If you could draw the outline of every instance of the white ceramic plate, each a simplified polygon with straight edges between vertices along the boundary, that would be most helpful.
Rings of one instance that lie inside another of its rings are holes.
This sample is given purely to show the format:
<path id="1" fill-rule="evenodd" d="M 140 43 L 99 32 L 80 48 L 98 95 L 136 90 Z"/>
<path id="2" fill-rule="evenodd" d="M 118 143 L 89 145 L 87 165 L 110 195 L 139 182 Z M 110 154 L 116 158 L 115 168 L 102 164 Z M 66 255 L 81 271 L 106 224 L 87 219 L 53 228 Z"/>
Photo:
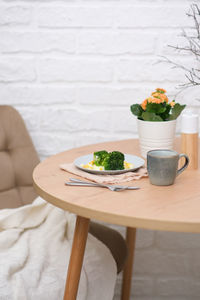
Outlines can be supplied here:
<path id="1" fill-rule="evenodd" d="M 80 169 L 86 172 L 94 174 L 113 175 L 125 173 L 130 171 L 134 171 L 144 165 L 145 161 L 141 158 L 140 157 L 128 154 L 124 154 L 125 156 L 125 161 L 134 165 L 135 166 L 131 169 L 115 170 L 103 170 L 105 171 L 87 169 L 80 166 L 83 164 L 85 165 L 86 164 L 93 160 L 93 154 L 89 154 L 89 155 L 82 156 L 77 158 L 74 162 L 75 166 Z"/>

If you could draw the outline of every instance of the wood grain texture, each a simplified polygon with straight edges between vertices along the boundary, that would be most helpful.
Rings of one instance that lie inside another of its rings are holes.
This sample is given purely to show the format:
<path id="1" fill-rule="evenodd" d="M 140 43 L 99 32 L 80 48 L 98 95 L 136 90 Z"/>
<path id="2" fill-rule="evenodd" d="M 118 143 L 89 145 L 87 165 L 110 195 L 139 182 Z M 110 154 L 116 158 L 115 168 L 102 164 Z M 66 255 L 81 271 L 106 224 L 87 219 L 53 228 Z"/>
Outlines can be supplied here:
<path id="1" fill-rule="evenodd" d="M 200 188 L 199 184 L 200 180 L 200 174 L 199 170 L 187 170 L 177 177 L 174 185 L 164 187 L 151 185 L 148 178 L 137 181 L 126 183 L 129 185 L 137 184 L 142 189 L 134 191 L 113 192 L 109 190 L 96 187 L 75 187 L 67 186 L 63 183 L 73 175 L 59 169 L 59 164 L 73 162 L 75 158 L 100 150 L 104 149 L 109 151 L 116 150 L 136 155 L 140 155 L 139 150 L 138 140 L 131 139 L 121 141 L 104 143 L 86 146 L 74 149 L 58 154 L 47 159 L 38 165 L 35 169 L 33 175 L 34 185 L 39 195 L 51 203 L 59 207 L 72 212 L 83 217 L 100 220 L 113 224 L 123 225 L 128 227 L 187 232 L 200 232 Z M 175 148 L 180 153 L 180 145 Z"/>
<path id="2" fill-rule="evenodd" d="M 128 259 L 127 259 L 123 273 L 122 291 L 121 296 L 121 300 L 128 300 L 130 299 L 131 289 L 132 271 L 133 269 L 134 255 L 135 246 L 136 238 L 136 228 L 133 228 L 127 227 L 126 232 L 126 241 L 128 249 Z"/>
<path id="3" fill-rule="evenodd" d="M 82 266 L 85 249 L 87 238 L 89 226 L 89 219 L 83 217 L 77 216 L 76 225 L 74 235 L 72 248 L 68 271 L 66 284 L 64 296 L 63 300 L 76 300 L 78 289 L 80 277 Z"/>
<path id="4" fill-rule="evenodd" d="M 188 169 L 198 169 L 198 133 L 190 134 L 182 133 L 181 136 L 181 152 L 187 154 L 190 160 L 189 164 Z"/>

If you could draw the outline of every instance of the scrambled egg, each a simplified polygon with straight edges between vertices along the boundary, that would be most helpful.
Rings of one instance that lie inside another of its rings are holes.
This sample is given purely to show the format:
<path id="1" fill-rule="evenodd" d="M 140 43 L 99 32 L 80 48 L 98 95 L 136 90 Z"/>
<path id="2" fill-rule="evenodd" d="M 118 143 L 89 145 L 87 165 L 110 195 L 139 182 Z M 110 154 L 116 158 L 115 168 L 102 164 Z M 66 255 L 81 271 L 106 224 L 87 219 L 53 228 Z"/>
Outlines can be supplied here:
<path id="1" fill-rule="evenodd" d="M 104 167 L 102 166 L 96 166 L 94 163 L 94 161 L 93 161 L 89 162 L 90 163 L 83 165 L 85 164 L 81 164 L 81 167 L 84 168 L 93 170 L 104 171 Z M 125 161 L 124 162 L 124 169 L 130 169 L 134 168 L 134 165 Z"/>
<path id="2" fill-rule="evenodd" d="M 125 160 L 124 162 L 124 168 L 126 169 L 130 169 L 134 168 L 134 164 L 126 162 Z"/>

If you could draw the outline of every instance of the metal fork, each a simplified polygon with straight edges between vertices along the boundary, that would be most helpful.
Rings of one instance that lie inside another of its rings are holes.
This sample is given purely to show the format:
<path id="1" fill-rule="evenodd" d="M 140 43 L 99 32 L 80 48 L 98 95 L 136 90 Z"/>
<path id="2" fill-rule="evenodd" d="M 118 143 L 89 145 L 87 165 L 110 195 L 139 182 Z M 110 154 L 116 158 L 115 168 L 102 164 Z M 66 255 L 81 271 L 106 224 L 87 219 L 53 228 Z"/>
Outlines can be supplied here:
<path id="1" fill-rule="evenodd" d="M 70 181 L 72 182 L 65 182 L 65 184 L 75 186 L 91 186 L 102 187 L 110 189 L 111 191 L 115 191 L 132 190 L 136 190 L 140 188 L 138 187 L 129 186 L 113 185 L 109 185 L 97 183 L 92 183 L 85 181 L 80 180 L 75 178 L 70 178 Z"/>

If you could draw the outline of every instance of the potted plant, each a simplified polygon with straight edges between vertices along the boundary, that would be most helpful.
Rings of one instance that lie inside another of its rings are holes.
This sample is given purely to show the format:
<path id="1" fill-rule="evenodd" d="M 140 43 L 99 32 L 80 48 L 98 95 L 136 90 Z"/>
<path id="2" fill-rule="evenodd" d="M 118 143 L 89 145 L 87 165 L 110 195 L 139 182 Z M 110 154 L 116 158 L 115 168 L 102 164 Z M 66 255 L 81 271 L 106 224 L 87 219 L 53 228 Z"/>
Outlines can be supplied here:
<path id="1" fill-rule="evenodd" d="M 146 157 L 146 153 L 150 150 L 155 149 L 173 149 L 173 145 L 175 134 L 176 120 L 181 113 L 185 106 L 186 105 L 181 105 L 173 100 L 170 103 L 168 98 L 164 89 L 158 88 L 151 95 L 140 104 L 133 104 L 130 108 L 132 113 L 137 116 L 138 122 L 138 131 L 142 157 Z"/>

